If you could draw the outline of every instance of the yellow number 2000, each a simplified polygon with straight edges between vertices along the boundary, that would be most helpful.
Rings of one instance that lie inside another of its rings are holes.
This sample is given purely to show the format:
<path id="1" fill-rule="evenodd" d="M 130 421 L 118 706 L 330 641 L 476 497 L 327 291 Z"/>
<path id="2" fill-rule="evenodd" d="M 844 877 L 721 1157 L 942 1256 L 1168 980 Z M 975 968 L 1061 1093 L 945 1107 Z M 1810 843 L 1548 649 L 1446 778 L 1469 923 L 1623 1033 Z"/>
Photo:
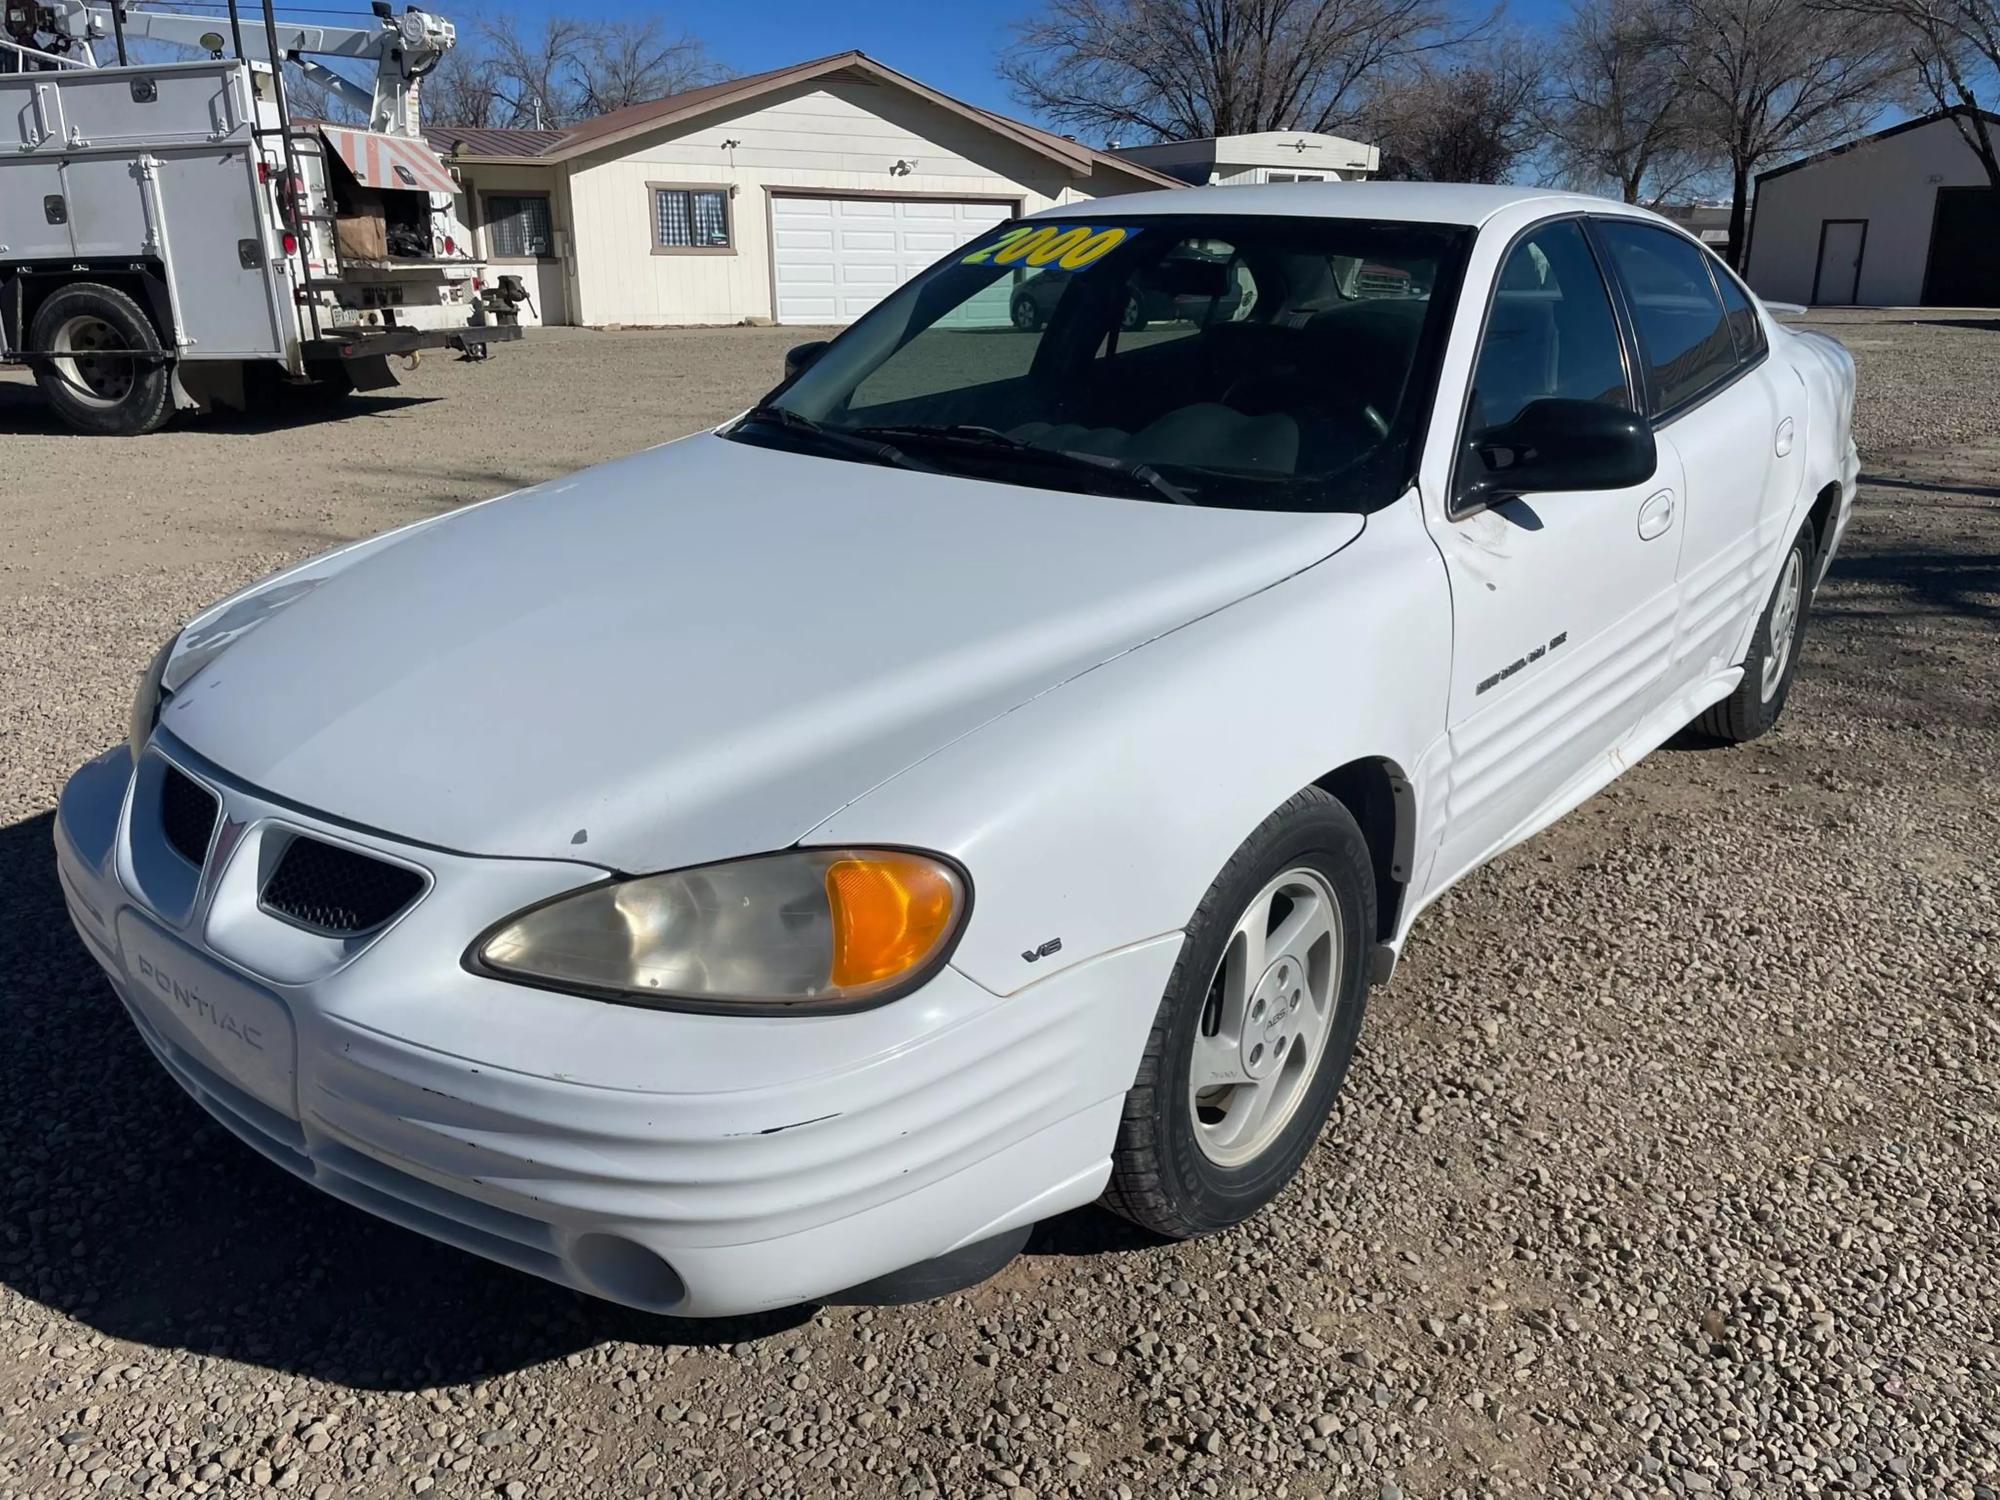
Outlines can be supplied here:
<path id="1" fill-rule="evenodd" d="M 1129 237 L 1131 231 L 1123 228 L 1094 228 L 1088 225 L 1017 226 L 1005 232 L 993 241 L 963 257 L 962 264 L 1023 265 L 1035 268 L 1054 266 L 1070 271 L 1080 270 L 1106 255 Z"/>

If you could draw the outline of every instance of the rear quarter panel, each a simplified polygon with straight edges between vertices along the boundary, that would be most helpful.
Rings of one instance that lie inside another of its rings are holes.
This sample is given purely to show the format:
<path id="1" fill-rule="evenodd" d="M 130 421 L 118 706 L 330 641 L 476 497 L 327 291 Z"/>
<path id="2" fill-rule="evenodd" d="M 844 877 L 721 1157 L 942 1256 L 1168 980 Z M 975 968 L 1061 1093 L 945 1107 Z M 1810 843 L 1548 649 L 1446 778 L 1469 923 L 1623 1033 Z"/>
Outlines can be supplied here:
<path id="1" fill-rule="evenodd" d="M 1853 436 L 1853 410 L 1857 384 L 1854 360 L 1850 352 L 1830 335 L 1773 323 L 1770 333 L 1774 353 L 1792 366 L 1804 386 L 1807 417 L 1805 440 L 1806 475 L 1790 535 L 1795 533 L 1815 499 L 1830 485 L 1839 486 L 1833 541 L 1836 546 L 1851 510 L 1859 464 Z M 1831 561 L 1833 546 L 1823 548 L 1822 567 Z"/>

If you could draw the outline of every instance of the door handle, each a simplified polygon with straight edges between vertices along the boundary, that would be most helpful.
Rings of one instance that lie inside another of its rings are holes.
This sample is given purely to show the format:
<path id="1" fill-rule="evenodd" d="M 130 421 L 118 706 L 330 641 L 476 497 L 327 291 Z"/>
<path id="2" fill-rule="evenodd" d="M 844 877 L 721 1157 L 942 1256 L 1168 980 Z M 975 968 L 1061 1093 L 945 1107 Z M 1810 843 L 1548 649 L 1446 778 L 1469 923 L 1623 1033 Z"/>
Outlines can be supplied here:
<path id="1" fill-rule="evenodd" d="M 1787 416 L 1778 426 L 1775 437 L 1775 454 L 1781 458 L 1788 456 L 1793 447 L 1795 430 L 1793 419 Z"/>
<path id="2" fill-rule="evenodd" d="M 1652 495 L 1643 503 L 1638 513 L 1638 535 L 1645 540 L 1657 539 L 1671 529 L 1675 512 L 1675 496 L 1671 490 L 1663 490 Z"/>

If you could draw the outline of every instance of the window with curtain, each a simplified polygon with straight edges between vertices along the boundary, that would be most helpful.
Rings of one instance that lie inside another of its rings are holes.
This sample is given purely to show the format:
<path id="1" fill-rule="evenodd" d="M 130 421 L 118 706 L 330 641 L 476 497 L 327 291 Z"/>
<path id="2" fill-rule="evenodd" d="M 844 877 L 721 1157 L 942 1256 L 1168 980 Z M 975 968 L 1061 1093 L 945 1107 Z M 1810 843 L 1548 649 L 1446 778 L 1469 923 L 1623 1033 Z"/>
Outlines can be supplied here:
<path id="1" fill-rule="evenodd" d="M 652 191 L 654 204 L 654 244 L 657 249 L 725 249 L 731 246 L 727 189 L 654 187 Z"/>
<path id="2" fill-rule="evenodd" d="M 485 197 L 486 215 L 487 252 L 490 256 L 519 258 L 548 257 L 554 255 L 549 200 L 546 196 L 489 195 Z"/>

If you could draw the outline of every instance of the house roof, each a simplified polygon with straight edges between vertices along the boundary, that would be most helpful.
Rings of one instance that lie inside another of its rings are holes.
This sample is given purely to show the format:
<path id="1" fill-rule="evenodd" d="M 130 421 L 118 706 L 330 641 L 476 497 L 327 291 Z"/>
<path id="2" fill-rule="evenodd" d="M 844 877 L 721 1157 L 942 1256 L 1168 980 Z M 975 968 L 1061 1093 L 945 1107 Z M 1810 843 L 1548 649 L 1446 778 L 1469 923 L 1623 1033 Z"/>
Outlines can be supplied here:
<path id="1" fill-rule="evenodd" d="M 894 70 L 859 51 L 847 51 L 781 68 L 701 86 L 594 117 L 560 131 L 489 130 L 443 124 L 426 127 L 425 137 L 444 154 L 453 155 L 453 142 L 459 142 L 458 158 L 499 162 L 557 163 L 717 110 L 752 102 L 784 87 L 837 75 L 897 86 L 996 133 L 1069 170 L 1086 174 L 1100 165 L 1162 185 L 1178 185 L 1176 180 L 1139 164 L 961 101 Z"/>
<path id="2" fill-rule="evenodd" d="M 1828 149 L 1795 160 L 1757 174 L 1755 181 L 1759 187 L 1767 181 L 1820 163 L 1877 142 L 1948 120 L 1976 115 L 1983 116 L 1989 127 L 2000 129 L 2000 113 L 1961 105 L 1954 105 L 1898 124 Z"/>
<path id="3" fill-rule="evenodd" d="M 424 131 L 426 141 L 442 155 L 487 158 L 539 157 L 563 140 L 564 132 L 557 130 L 470 127 L 454 125 L 429 125 Z"/>

